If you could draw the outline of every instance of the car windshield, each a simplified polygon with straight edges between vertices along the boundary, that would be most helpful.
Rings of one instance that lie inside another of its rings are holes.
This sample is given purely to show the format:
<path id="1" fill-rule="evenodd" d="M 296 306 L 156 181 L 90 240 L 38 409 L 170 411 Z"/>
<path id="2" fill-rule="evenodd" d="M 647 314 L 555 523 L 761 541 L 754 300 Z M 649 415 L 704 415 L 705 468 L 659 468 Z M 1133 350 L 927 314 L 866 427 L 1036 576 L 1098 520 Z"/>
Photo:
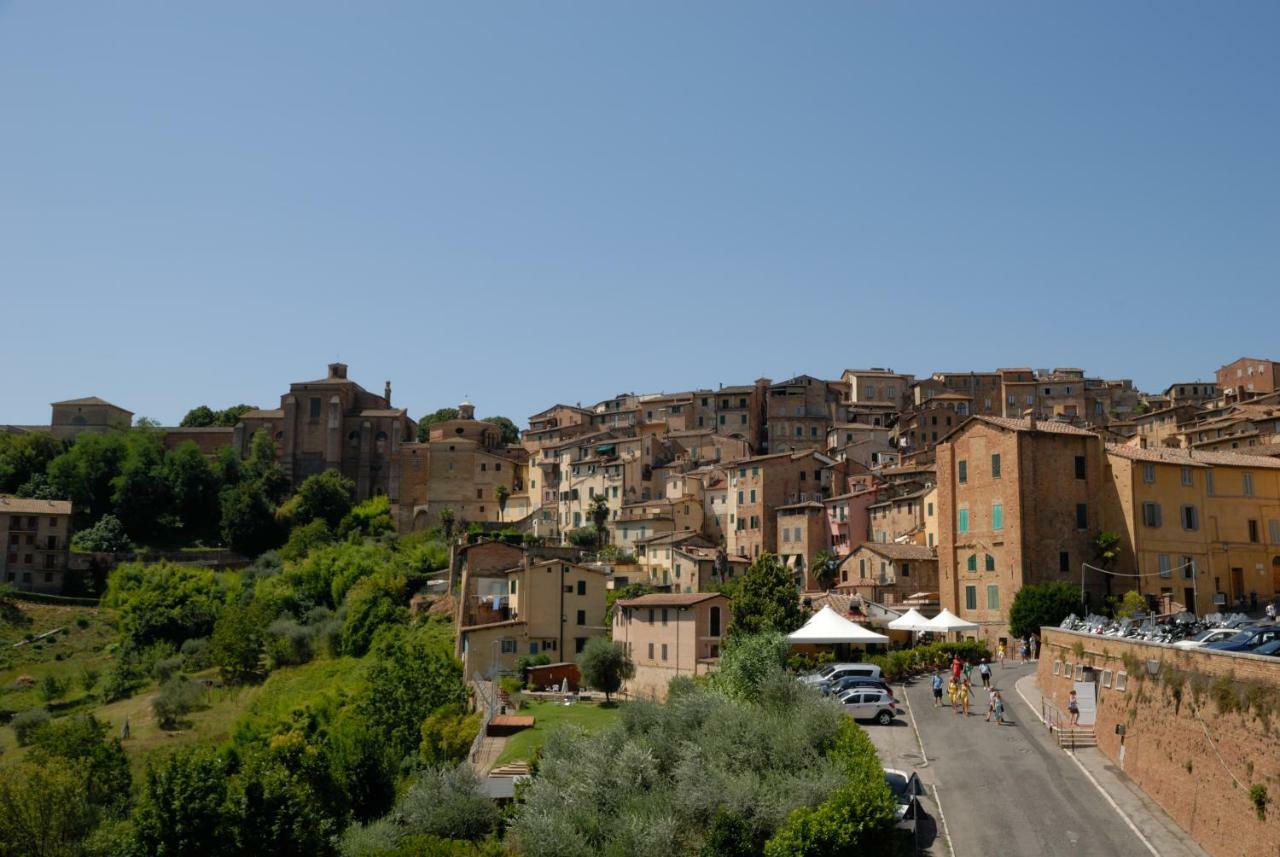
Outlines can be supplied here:
<path id="1" fill-rule="evenodd" d="M 904 775 L 894 772 L 890 772 L 886 771 L 885 776 L 886 781 L 900 804 L 907 797 L 908 787 L 908 780 Z"/>
<path id="2" fill-rule="evenodd" d="M 1224 642 L 1237 643 L 1244 643 L 1252 640 L 1256 633 L 1254 630 L 1244 630 L 1236 634 Z"/>
<path id="3" fill-rule="evenodd" d="M 817 675 L 823 678 L 829 677 L 835 670 L 835 666 L 831 665 L 823 666 L 817 671 Z"/>
<path id="4" fill-rule="evenodd" d="M 1280 640 L 1273 640 L 1255 649 L 1253 653 L 1256 654 L 1268 655 L 1280 653 Z"/>
<path id="5" fill-rule="evenodd" d="M 1191 641 L 1196 642 L 1202 642 L 1208 640 L 1214 639 L 1223 633 L 1219 630 L 1211 629 L 1202 632 L 1191 638 Z"/>

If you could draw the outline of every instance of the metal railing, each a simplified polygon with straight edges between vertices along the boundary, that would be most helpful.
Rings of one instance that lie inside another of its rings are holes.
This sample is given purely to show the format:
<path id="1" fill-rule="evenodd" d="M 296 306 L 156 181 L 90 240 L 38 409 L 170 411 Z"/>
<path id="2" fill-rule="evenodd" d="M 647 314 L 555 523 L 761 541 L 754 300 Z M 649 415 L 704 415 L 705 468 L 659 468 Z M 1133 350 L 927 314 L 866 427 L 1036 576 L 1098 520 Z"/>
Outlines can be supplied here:
<path id="1" fill-rule="evenodd" d="M 472 683 L 478 705 L 483 707 L 482 721 L 476 736 L 473 740 L 469 753 L 469 758 L 473 763 L 478 759 L 480 748 L 487 734 L 487 730 L 498 708 L 495 686 L 492 682 L 483 682 L 477 679 L 473 679 Z"/>

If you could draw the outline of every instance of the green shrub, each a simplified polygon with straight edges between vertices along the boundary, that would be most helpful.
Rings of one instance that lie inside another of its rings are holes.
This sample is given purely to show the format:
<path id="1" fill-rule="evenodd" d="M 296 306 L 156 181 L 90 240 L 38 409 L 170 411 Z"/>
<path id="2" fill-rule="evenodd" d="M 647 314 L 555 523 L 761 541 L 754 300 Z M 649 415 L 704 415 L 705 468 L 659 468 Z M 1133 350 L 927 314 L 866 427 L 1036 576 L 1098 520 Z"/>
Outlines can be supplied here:
<path id="1" fill-rule="evenodd" d="M 36 732 L 50 721 L 50 715 L 45 709 L 30 709 L 14 715 L 10 722 L 13 729 L 19 746 L 26 746 L 31 743 Z"/>
<path id="2" fill-rule="evenodd" d="M 1256 784 L 1250 787 L 1249 797 L 1259 820 L 1266 820 L 1266 811 L 1269 801 L 1268 792 L 1266 786 L 1261 784 Z"/>
<path id="3" fill-rule="evenodd" d="M 39 690 L 40 697 L 47 702 L 56 700 L 64 695 L 68 687 L 68 682 L 59 676 L 53 673 L 47 673 L 40 679 Z"/>
<path id="4" fill-rule="evenodd" d="M 157 722 L 161 729 L 172 730 L 179 727 L 182 717 L 200 707 L 204 698 L 204 690 L 202 686 L 181 675 L 177 675 L 164 684 L 151 703 Z"/>

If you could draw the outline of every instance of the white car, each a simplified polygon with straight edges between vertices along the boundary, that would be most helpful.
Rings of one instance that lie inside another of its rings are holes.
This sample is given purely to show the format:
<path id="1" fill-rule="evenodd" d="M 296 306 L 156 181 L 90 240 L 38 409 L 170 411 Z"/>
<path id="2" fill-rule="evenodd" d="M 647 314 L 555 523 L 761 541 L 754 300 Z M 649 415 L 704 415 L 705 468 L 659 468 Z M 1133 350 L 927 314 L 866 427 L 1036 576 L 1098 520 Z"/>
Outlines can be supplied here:
<path id="1" fill-rule="evenodd" d="M 897 824 L 898 829 L 909 830 L 914 835 L 916 829 L 919 804 L 917 796 L 924 793 L 924 788 L 917 774 L 913 772 L 909 774 L 904 771 L 885 768 L 884 773 L 886 781 L 894 795 Z"/>
<path id="2" fill-rule="evenodd" d="M 1189 639 L 1179 641 L 1172 644 L 1175 648 L 1186 649 L 1196 649 L 1212 643 L 1225 641 L 1235 635 L 1239 629 L 1229 628 L 1215 628 L 1203 632 Z"/>
<path id="3" fill-rule="evenodd" d="M 828 687 L 840 679 L 847 677 L 858 677 L 878 680 L 882 679 L 882 672 L 880 667 L 872 664 L 856 663 L 838 663 L 826 665 L 816 672 L 802 677 L 800 681 L 811 686 L 822 687 Z"/>
<path id="4" fill-rule="evenodd" d="M 848 691 L 839 700 L 847 714 L 856 719 L 865 719 L 874 720 L 881 725 L 889 725 L 898 712 L 893 698 L 887 691 L 871 688 L 861 688 Z"/>

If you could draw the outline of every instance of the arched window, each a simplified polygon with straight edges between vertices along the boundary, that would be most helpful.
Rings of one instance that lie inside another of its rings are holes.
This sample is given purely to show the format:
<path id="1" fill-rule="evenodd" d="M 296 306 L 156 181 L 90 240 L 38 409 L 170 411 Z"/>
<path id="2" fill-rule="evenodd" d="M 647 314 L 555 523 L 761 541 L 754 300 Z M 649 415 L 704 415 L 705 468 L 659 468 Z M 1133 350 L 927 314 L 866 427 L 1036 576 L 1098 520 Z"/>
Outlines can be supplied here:
<path id="1" fill-rule="evenodd" d="M 351 449 L 358 449 L 360 445 L 360 435 L 358 431 L 351 431 L 348 435 L 347 439 L 348 445 Z"/>
<path id="2" fill-rule="evenodd" d="M 970 555 L 967 560 L 967 571 L 977 571 L 977 559 L 976 555 Z"/>
<path id="3" fill-rule="evenodd" d="M 985 569 L 988 571 L 995 571 L 996 569 L 994 557 L 989 554 L 985 554 Z"/>
<path id="4" fill-rule="evenodd" d="M 381 431 L 377 433 L 375 440 L 375 446 L 377 454 L 385 454 L 387 442 L 388 437 L 386 432 Z"/>
<path id="5" fill-rule="evenodd" d="M 721 608 L 718 606 L 711 606 L 709 616 L 710 636 L 715 637 L 721 636 Z"/>

